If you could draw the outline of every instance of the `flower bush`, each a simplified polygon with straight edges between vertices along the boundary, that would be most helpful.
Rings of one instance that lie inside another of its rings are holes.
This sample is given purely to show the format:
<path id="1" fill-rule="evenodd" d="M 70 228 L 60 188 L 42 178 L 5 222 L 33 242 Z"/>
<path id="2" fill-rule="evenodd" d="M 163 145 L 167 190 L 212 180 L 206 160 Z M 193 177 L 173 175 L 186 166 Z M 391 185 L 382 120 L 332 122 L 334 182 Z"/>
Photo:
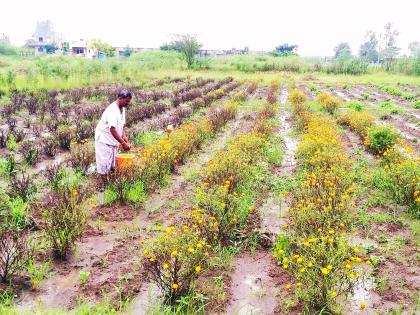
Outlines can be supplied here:
<path id="1" fill-rule="evenodd" d="M 67 182 L 59 187 L 57 191 L 52 191 L 47 197 L 42 207 L 42 215 L 45 232 L 54 252 L 55 256 L 65 260 L 69 250 L 73 247 L 75 242 L 85 230 L 87 226 L 88 213 L 89 193 L 83 185 L 73 185 L 73 183 Z"/>
<path id="2" fill-rule="evenodd" d="M 273 253 L 280 267 L 291 274 L 295 284 L 295 292 L 299 299 L 303 302 L 306 309 L 311 312 L 320 310 L 333 311 L 337 305 L 336 300 L 339 296 L 346 297 L 351 293 L 355 280 L 361 277 L 363 257 L 360 249 L 351 247 L 346 239 L 346 235 L 351 221 L 351 211 L 354 206 L 355 178 L 352 174 L 353 164 L 346 155 L 343 147 L 339 140 L 339 132 L 333 119 L 315 114 L 305 110 L 300 103 L 295 103 L 300 109 L 294 111 L 297 120 L 305 116 L 304 133 L 296 154 L 300 167 L 297 186 L 291 194 L 289 216 L 289 221 L 284 227 L 284 233 L 278 239 L 274 246 Z"/>
<path id="3" fill-rule="evenodd" d="M 69 161 L 70 165 L 74 168 L 85 174 L 86 174 L 89 168 L 95 161 L 95 155 L 94 144 L 83 139 L 81 143 L 72 143 L 72 149 L 70 154 Z"/>
<path id="4" fill-rule="evenodd" d="M 321 109 L 327 112 L 332 115 L 336 113 L 340 103 L 339 100 L 338 100 L 332 96 L 326 93 L 322 93 L 318 95 L 317 100 L 319 103 L 321 107 Z"/>
<path id="5" fill-rule="evenodd" d="M 358 135 L 364 140 L 367 137 L 368 129 L 374 125 L 374 119 L 371 115 L 361 112 L 350 110 L 343 114 L 338 117 L 337 120 L 339 124 L 349 127 L 350 129 Z"/>
<path id="6" fill-rule="evenodd" d="M 375 155 L 382 155 L 386 151 L 390 149 L 395 146 L 400 137 L 396 131 L 390 127 L 386 126 L 373 126 L 367 130 L 367 135 L 364 141 L 365 146 Z"/>
<path id="7" fill-rule="evenodd" d="M 150 278 L 162 291 L 167 303 L 172 304 L 176 302 L 180 297 L 188 294 L 194 281 L 200 273 L 207 265 L 211 245 L 206 242 L 201 235 L 192 229 L 187 225 L 179 226 L 175 225 L 167 228 L 163 231 L 158 232 L 156 236 L 146 241 L 143 252 L 143 267 L 147 271 Z"/>

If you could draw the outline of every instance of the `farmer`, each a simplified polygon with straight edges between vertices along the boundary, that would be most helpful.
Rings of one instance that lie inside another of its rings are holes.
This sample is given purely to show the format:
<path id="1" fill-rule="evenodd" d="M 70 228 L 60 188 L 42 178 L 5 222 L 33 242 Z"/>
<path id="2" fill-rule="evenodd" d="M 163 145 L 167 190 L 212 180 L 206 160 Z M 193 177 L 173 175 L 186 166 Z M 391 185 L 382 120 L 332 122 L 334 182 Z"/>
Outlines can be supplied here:
<path id="1" fill-rule="evenodd" d="M 130 146 L 128 142 L 128 139 L 124 131 L 124 126 L 126 121 L 125 116 L 125 110 L 131 102 L 132 96 L 131 92 L 127 90 L 123 90 L 119 92 L 117 100 L 110 104 L 103 113 L 100 120 L 97 125 L 95 131 L 95 141 L 96 163 L 97 172 L 102 175 L 106 175 L 115 167 L 117 150 L 119 144 L 126 151 L 130 151 Z"/>

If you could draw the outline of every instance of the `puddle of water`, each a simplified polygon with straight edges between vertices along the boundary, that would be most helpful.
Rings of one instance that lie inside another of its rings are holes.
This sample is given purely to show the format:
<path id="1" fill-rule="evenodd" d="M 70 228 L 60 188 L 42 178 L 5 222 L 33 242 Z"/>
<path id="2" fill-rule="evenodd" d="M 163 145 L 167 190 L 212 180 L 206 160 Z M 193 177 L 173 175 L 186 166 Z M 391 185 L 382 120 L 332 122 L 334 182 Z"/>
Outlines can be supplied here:
<path id="1" fill-rule="evenodd" d="M 284 216 L 288 211 L 288 206 L 285 200 L 281 200 L 281 203 L 272 196 L 270 196 L 259 210 L 262 218 L 261 226 L 263 230 L 268 232 L 272 235 L 279 235 L 281 228 L 287 221 Z"/>
<path id="2" fill-rule="evenodd" d="M 346 314 L 376 314 L 375 312 L 377 308 L 381 301 L 381 297 L 374 291 L 375 287 L 374 278 L 370 275 L 370 271 L 367 269 L 361 269 L 357 270 L 362 276 L 354 282 L 353 295 L 347 301 L 341 302 L 345 305 L 344 309 Z M 361 309 L 361 304 L 365 304 L 365 308 Z"/>
<path id="3" fill-rule="evenodd" d="M 276 295 L 276 286 L 273 279 L 270 277 L 269 272 L 273 265 L 270 253 L 256 252 L 252 255 L 246 255 L 237 258 L 234 263 L 234 270 L 232 274 L 232 283 L 231 287 L 232 297 L 228 306 L 227 306 L 225 314 L 236 314 L 240 315 L 259 314 L 272 314 L 277 306 L 278 302 Z"/>
<path id="4" fill-rule="evenodd" d="M 368 238 L 364 238 L 357 236 L 353 236 L 349 239 L 349 243 L 353 246 L 361 247 L 362 248 L 367 249 L 372 248 L 376 248 L 378 247 L 378 243 L 374 240 Z"/>
<path id="5" fill-rule="evenodd" d="M 296 160 L 294 155 L 296 150 L 297 150 L 298 144 L 296 140 L 288 135 L 292 128 L 292 124 L 290 120 L 289 122 L 289 117 L 287 113 L 286 112 L 282 112 L 280 116 L 281 124 L 281 131 L 284 141 L 285 145 L 285 149 L 283 161 L 282 166 L 286 167 L 295 166 L 296 164 Z"/>
<path id="6" fill-rule="evenodd" d="M 281 104 L 285 104 L 287 102 L 288 96 L 288 90 L 287 88 L 283 88 L 280 93 L 279 98 Z"/>
<path id="7" fill-rule="evenodd" d="M 352 98 L 348 96 L 344 93 L 338 90 L 334 90 L 334 93 L 338 96 L 345 101 L 350 101 L 351 99 Z"/>
<path id="8" fill-rule="evenodd" d="M 79 285 L 79 273 L 86 268 L 86 272 L 96 257 L 103 255 L 115 246 L 116 238 L 116 234 L 108 234 L 110 235 L 91 236 L 84 238 L 83 242 L 78 242 L 75 254 L 69 258 L 69 261 L 65 263 L 71 271 L 53 275 L 42 283 L 40 291 L 27 293 L 23 295 L 16 305 L 18 310 L 25 311 L 36 308 L 39 304 L 46 308 L 62 308 L 68 306 L 70 299 L 77 289 Z"/>
<path id="9" fill-rule="evenodd" d="M 127 311 L 127 314 L 138 315 L 143 315 L 149 313 L 151 309 L 158 304 L 159 297 L 160 293 L 158 287 L 150 282 L 149 284 L 143 286 L 138 295 L 131 303 L 131 304 Z"/>

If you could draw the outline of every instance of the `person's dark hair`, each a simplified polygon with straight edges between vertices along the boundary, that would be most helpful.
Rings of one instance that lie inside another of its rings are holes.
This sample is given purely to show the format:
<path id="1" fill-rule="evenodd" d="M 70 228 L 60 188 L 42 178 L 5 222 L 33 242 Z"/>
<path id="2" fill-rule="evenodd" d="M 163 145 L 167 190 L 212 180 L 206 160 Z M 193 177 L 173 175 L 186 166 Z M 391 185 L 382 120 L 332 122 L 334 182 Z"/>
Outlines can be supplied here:
<path id="1" fill-rule="evenodd" d="M 127 98 L 132 98 L 132 94 L 131 91 L 127 90 L 123 89 L 125 90 L 121 90 L 118 94 L 118 99 Z"/>

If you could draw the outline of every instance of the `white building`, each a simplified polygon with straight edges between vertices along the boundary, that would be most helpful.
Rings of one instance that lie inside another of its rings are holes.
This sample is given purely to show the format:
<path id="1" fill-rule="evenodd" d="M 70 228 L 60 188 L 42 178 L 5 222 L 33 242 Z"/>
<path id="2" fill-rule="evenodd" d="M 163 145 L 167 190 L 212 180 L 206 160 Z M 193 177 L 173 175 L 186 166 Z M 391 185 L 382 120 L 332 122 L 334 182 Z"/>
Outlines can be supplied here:
<path id="1" fill-rule="evenodd" d="M 27 45 L 34 48 L 35 55 L 47 52 L 47 46 L 54 45 L 61 42 L 61 40 L 57 34 L 53 30 L 52 22 L 48 20 L 46 21 L 37 22 L 35 32 L 32 36 L 27 42 Z"/>

